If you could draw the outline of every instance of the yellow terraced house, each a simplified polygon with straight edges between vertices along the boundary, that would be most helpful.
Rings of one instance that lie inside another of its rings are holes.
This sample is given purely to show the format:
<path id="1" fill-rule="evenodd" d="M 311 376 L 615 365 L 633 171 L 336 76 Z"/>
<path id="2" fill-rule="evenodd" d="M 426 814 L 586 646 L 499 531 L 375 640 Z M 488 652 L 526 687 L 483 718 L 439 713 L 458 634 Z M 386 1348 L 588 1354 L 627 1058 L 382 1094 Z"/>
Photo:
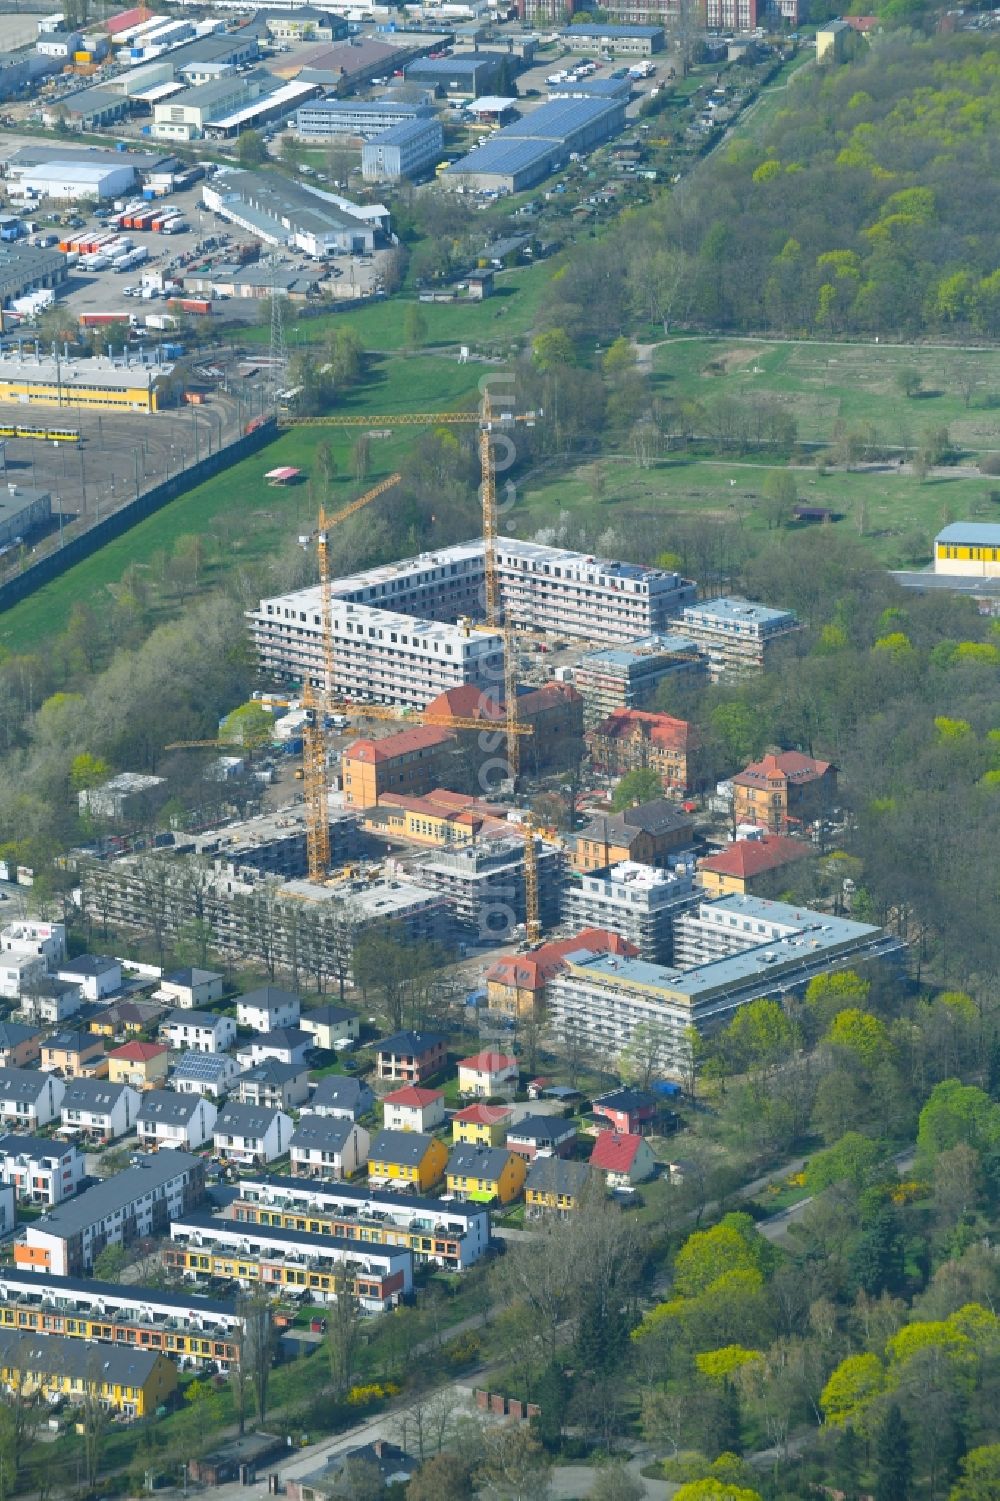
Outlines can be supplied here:
<path id="1" fill-rule="evenodd" d="M 458 1144 L 498 1147 L 505 1143 L 507 1132 L 513 1122 L 513 1111 L 511 1107 L 486 1105 L 477 1103 L 455 1113 L 452 1118 L 453 1141 Z"/>
<path id="2" fill-rule="evenodd" d="M 438 1138 L 412 1131 L 388 1130 L 384 1129 L 377 1134 L 370 1148 L 368 1166 L 369 1183 L 380 1186 L 398 1184 L 411 1186 L 418 1192 L 424 1192 L 436 1185 L 444 1174 L 448 1159 L 448 1150 L 444 1142 Z"/>
<path id="3" fill-rule="evenodd" d="M 46 355 L 38 361 L 26 356 L 23 361 L 10 357 L 0 359 L 0 403 L 19 403 L 21 411 L 18 421 L 27 420 L 24 415 L 27 408 L 36 406 L 57 407 L 69 414 L 75 409 L 134 411 L 151 414 L 159 409 L 158 378 L 170 372 L 170 365 L 154 368 L 135 363 L 127 365 L 105 359 L 57 360 Z"/>
<path id="4" fill-rule="evenodd" d="M 166 1356 L 155 1352 L 105 1344 L 95 1345 L 59 1336 L 4 1330 L 0 1331 L 0 1382 L 12 1391 L 27 1393 L 41 1388 L 50 1399 L 58 1395 L 77 1402 L 96 1396 L 101 1405 L 129 1419 L 152 1415 L 167 1401 L 177 1386 L 177 1369 Z"/>
<path id="5" fill-rule="evenodd" d="M 589 1164 L 555 1157 L 536 1158 L 528 1173 L 525 1189 L 525 1200 L 529 1217 L 548 1212 L 563 1217 L 574 1212 L 578 1207 L 591 1179 Z"/>
<path id="6" fill-rule="evenodd" d="M 477 1145 L 459 1145 L 454 1148 L 447 1164 L 447 1190 L 460 1198 L 481 1202 L 510 1203 L 521 1195 L 528 1167 L 523 1158 L 502 1148 Z"/>

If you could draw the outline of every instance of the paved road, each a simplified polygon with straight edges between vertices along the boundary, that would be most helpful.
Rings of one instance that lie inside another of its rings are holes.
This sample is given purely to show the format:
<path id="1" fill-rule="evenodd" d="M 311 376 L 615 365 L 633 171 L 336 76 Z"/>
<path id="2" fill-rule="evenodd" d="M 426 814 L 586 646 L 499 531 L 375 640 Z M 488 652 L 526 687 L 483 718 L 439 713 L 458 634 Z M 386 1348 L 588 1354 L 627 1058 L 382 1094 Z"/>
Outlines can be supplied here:
<path id="1" fill-rule="evenodd" d="M 764 1237 L 773 1242 L 783 1239 L 791 1226 L 799 1220 L 807 1206 L 813 1202 L 814 1196 L 810 1195 L 788 1208 L 758 1223 L 756 1227 Z M 893 1161 L 898 1171 L 905 1172 L 912 1166 L 915 1158 L 915 1149 L 908 1149 L 894 1156 Z M 800 1167 L 790 1166 L 787 1170 L 788 1174 L 799 1171 Z"/>

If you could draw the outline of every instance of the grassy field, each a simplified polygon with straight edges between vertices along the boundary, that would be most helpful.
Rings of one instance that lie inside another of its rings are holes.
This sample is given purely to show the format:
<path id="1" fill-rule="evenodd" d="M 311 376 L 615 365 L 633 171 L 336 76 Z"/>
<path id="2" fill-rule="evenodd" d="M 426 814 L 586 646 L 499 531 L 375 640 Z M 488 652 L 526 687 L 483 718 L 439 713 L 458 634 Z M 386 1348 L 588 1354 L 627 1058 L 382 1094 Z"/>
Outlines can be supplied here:
<path id="1" fill-rule="evenodd" d="M 537 528 L 553 524 L 562 510 L 568 512 L 595 536 L 609 527 L 620 539 L 621 551 L 628 553 L 629 522 L 637 518 L 663 521 L 663 551 L 672 551 L 671 523 L 698 513 L 716 521 L 763 531 L 767 524 L 760 507 L 768 474 L 774 466 L 765 463 L 671 455 L 643 469 L 628 458 L 602 460 L 605 493 L 595 498 L 592 464 L 581 465 L 567 476 L 525 486 L 509 528 L 515 535 L 530 536 Z M 861 535 L 880 559 L 891 567 L 926 562 L 930 556 L 930 539 L 946 521 L 977 514 L 987 519 L 994 508 L 987 498 L 991 481 L 953 476 L 930 478 L 922 484 L 913 476 L 886 470 L 819 475 L 809 466 L 794 468 L 801 501 L 829 508 L 839 518 L 832 524 Z"/>
<path id="2" fill-rule="evenodd" d="M 497 274 L 494 296 L 482 302 L 421 303 L 428 327 L 426 346 L 464 344 L 477 348 L 508 342 L 523 335 L 534 325 L 537 309 L 556 267 L 556 262 L 548 261 Z M 323 342 L 335 328 L 349 327 L 356 331 L 366 350 L 390 352 L 404 348 L 403 326 L 406 308 L 414 299 L 396 297 L 375 300 L 360 308 L 304 319 L 289 326 L 287 333 L 290 354 L 298 344 Z M 266 343 L 270 336 L 269 326 L 259 325 L 240 332 L 244 343 Z"/>
<path id="3" fill-rule="evenodd" d="M 339 472 L 332 488 L 332 505 L 347 504 L 361 489 L 351 478 L 350 452 L 358 430 L 304 428 L 287 431 L 261 453 L 238 464 L 175 501 L 0 617 L 0 647 L 13 651 L 29 650 L 64 628 L 72 606 L 81 599 L 99 607 L 109 584 L 116 582 L 132 562 L 144 567 L 160 552 L 171 552 L 178 538 L 195 532 L 215 539 L 203 584 L 207 588 L 234 565 L 245 567 L 261 562 L 287 537 L 311 530 L 315 520 L 306 485 L 274 490 L 264 483 L 264 472 L 281 464 L 296 466 L 311 474 L 316 444 L 328 440 L 335 454 Z M 472 403 L 485 367 L 435 355 L 417 355 L 403 359 L 375 361 L 366 384 L 352 392 L 343 408 L 374 415 L 424 408 L 443 410 Z M 372 485 L 394 469 L 420 429 L 401 429 L 389 438 L 372 443 Z M 392 505 L 391 495 L 378 506 Z"/>
<path id="4" fill-rule="evenodd" d="M 773 396 L 797 417 L 800 441 L 828 441 L 839 420 L 851 427 L 873 422 L 883 444 L 913 444 L 925 428 L 947 425 L 953 442 L 971 453 L 1000 448 L 1000 351 L 970 351 L 810 342 L 769 343 L 747 339 L 678 338 L 657 346 L 652 365 L 664 396 L 709 401 L 718 396 Z M 923 385 L 916 397 L 905 397 L 896 382 L 904 369 L 919 371 Z"/>

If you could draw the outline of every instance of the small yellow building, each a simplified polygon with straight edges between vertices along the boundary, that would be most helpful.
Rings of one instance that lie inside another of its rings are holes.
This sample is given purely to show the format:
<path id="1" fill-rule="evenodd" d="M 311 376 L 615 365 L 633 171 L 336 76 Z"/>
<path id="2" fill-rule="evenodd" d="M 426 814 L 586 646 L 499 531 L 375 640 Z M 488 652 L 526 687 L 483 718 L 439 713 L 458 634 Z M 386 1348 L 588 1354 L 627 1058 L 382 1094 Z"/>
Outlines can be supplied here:
<path id="1" fill-rule="evenodd" d="M 74 1402 L 96 1395 L 102 1406 L 129 1419 L 152 1415 L 169 1397 L 177 1385 L 176 1365 L 161 1353 L 103 1343 L 87 1343 L 63 1336 L 4 1330 L 0 1332 L 0 1381 L 15 1392 L 29 1392 L 41 1389 L 49 1396 L 61 1395 Z"/>
<path id="2" fill-rule="evenodd" d="M 108 1054 L 108 1075 L 111 1083 L 127 1083 L 138 1089 L 153 1088 L 167 1076 L 171 1056 L 170 1049 L 158 1044 L 132 1040 Z"/>
<path id="3" fill-rule="evenodd" d="M 527 1212 L 530 1217 L 548 1212 L 563 1217 L 576 1211 L 591 1180 L 591 1173 L 587 1164 L 553 1156 L 535 1159 L 528 1173 L 525 1189 Z"/>
<path id="4" fill-rule="evenodd" d="M 423 1194 L 438 1183 L 444 1174 L 448 1159 L 448 1149 L 441 1139 L 413 1131 L 382 1129 L 375 1138 L 370 1147 L 368 1166 L 369 1183 L 407 1186 Z"/>
<path id="5" fill-rule="evenodd" d="M 974 522 L 956 522 L 948 525 L 936 536 L 934 547 L 934 570 L 936 574 L 986 578 L 1000 576 L 1000 526 L 996 523 Z"/>
<path id="6" fill-rule="evenodd" d="M 460 1198 L 480 1202 L 511 1203 L 521 1195 L 527 1174 L 527 1166 L 523 1158 L 500 1147 L 474 1146 L 463 1145 L 455 1147 L 448 1161 L 446 1179 L 448 1191 Z"/>
<path id="7" fill-rule="evenodd" d="M 510 1107 L 473 1104 L 456 1113 L 452 1118 L 453 1142 L 457 1144 L 497 1147 L 502 1145 L 513 1119 L 513 1112 Z"/>

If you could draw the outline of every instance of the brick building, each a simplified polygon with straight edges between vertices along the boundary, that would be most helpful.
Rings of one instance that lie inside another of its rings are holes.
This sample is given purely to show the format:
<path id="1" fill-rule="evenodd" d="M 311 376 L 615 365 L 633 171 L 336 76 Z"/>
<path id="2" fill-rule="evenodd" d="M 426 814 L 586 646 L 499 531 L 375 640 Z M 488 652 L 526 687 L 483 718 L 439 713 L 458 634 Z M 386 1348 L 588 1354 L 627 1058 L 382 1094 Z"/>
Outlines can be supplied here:
<path id="1" fill-rule="evenodd" d="M 683 794 L 696 787 L 699 779 L 701 740 L 696 728 L 686 721 L 665 714 L 622 708 L 615 711 L 587 734 L 586 739 L 594 769 L 602 775 L 617 778 L 637 769 L 649 769 L 657 773 L 664 791 Z"/>
<path id="2" fill-rule="evenodd" d="M 434 725 L 421 725 L 378 739 L 359 739 L 345 749 L 342 759 L 342 784 L 345 804 L 360 808 L 374 807 L 383 793 L 421 795 L 448 781 L 448 764 L 453 764 L 456 750 L 456 737 L 448 731 Z"/>
<path id="3" fill-rule="evenodd" d="M 759 762 L 751 763 L 733 778 L 734 801 L 733 812 L 735 824 L 756 825 L 776 835 L 802 828 L 817 818 L 828 814 L 836 802 L 837 770 L 831 763 L 817 760 L 798 751 L 767 753 Z"/>

